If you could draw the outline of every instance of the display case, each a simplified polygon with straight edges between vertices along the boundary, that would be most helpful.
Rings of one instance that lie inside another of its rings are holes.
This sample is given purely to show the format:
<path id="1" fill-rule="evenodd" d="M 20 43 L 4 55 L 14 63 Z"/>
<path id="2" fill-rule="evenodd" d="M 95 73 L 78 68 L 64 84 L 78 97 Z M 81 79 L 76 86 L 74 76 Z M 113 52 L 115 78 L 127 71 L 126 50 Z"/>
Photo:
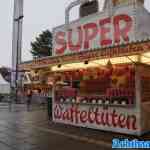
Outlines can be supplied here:
<path id="1" fill-rule="evenodd" d="M 60 80 L 56 82 L 62 83 L 61 85 L 56 84 L 55 99 L 58 102 L 64 103 L 93 104 L 100 105 L 111 106 L 130 107 L 134 106 L 135 102 L 135 67 L 132 65 L 125 64 L 127 65 L 116 65 L 109 67 L 109 66 L 97 68 L 91 68 L 75 70 L 70 71 L 61 73 L 61 71 L 59 74 L 60 78 L 59 77 L 55 77 L 61 79 Z"/>
<path id="2" fill-rule="evenodd" d="M 139 135 L 143 133 L 141 119 L 142 119 L 141 113 L 142 100 L 142 92 L 147 92 L 141 89 L 143 81 L 144 82 L 141 69 L 146 66 L 135 64 L 122 64 L 120 65 L 107 66 L 98 68 L 90 68 L 79 70 L 73 70 L 69 72 L 63 72 L 63 76 L 60 71 L 59 75 L 63 78 L 60 78 L 62 84 L 56 84 L 54 91 L 53 114 L 53 120 L 56 122 L 78 126 L 116 132 Z M 65 79 L 68 78 L 68 83 L 70 84 L 65 84 L 66 81 L 62 81 L 62 79 Z M 147 109 L 144 106 L 142 109 Z"/>

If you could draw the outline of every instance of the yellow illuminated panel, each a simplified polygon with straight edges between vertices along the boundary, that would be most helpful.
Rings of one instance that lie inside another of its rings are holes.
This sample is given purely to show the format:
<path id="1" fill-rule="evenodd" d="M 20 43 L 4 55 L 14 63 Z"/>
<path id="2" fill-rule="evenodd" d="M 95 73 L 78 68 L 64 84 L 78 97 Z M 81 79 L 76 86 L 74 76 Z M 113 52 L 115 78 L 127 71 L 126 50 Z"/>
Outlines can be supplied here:
<path id="1" fill-rule="evenodd" d="M 52 67 L 52 71 L 63 71 L 67 70 L 82 69 L 80 68 L 84 69 L 94 67 L 106 66 L 108 63 L 109 60 L 113 65 L 118 64 L 134 63 L 136 63 L 137 62 L 146 64 L 150 64 L 150 52 L 146 52 L 148 53 L 144 53 L 140 55 L 136 55 L 128 56 L 118 57 L 107 59 L 100 59 L 92 61 L 89 61 L 88 64 L 86 64 L 83 62 L 75 63 L 65 64 L 60 67 L 56 66 Z"/>
<path id="2" fill-rule="evenodd" d="M 150 64 L 150 58 L 142 56 L 141 57 L 141 62 L 146 64 Z"/>
<path id="3" fill-rule="evenodd" d="M 138 60 L 138 55 L 133 55 L 135 56 L 131 56 L 125 57 L 126 56 L 122 57 L 117 57 L 108 59 L 104 59 L 92 61 L 95 63 L 97 63 L 101 65 L 107 65 L 108 61 L 111 61 L 112 64 L 121 64 L 128 63 L 137 62 Z"/>
<path id="4" fill-rule="evenodd" d="M 97 64 L 90 62 L 88 64 L 84 64 L 84 62 L 80 62 L 82 63 L 74 63 L 62 65 L 60 68 L 57 66 L 52 67 L 52 71 L 60 71 L 67 70 L 78 69 L 83 68 L 84 69 L 93 67 L 97 67 L 100 65 L 98 64 Z"/>
<path id="5" fill-rule="evenodd" d="M 119 57 L 108 59 L 101 59 L 93 61 L 89 61 L 89 63 L 88 64 L 84 64 L 84 62 L 76 63 L 65 64 L 60 67 L 56 66 L 52 67 L 52 71 L 63 71 L 67 70 L 82 69 L 80 68 L 84 69 L 94 67 L 98 67 L 107 65 L 108 61 L 111 61 L 112 64 L 120 64 L 129 63 L 138 62 L 138 57 L 140 56 L 136 55 L 132 55 L 134 56 L 127 56 L 129 57 L 123 56 L 125 57 Z"/>
<path id="6" fill-rule="evenodd" d="M 142 63 L 149 64 L 150 64 L 150 52 L 147 52 L 142 54 L 140 59 Z"/>
<path id="7" fill-rule="evenodd" d="M 143 53 L 143 56 L 148 57 L 150 58 L 150 52 L 145 52 L 147 53 Z"/>

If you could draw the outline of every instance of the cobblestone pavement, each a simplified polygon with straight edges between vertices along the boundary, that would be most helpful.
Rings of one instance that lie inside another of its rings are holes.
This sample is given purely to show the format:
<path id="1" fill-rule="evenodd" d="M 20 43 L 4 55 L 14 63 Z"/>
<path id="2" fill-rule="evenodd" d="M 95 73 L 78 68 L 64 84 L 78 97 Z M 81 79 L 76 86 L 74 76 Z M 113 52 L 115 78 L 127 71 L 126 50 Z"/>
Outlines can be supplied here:
<path id="1" fill-rule="evenodd" d="M 78 150 L 111 150 L 111 143 L 113 138 L 125 138 L 134 139 L 138 137 L 134 136 L 130 136 L 106 132 L 82 128 L 78 128 L 64 125 L 60 124 L 56 124 L 48 120 L 47 111 L 42 108 L 37 107 L 32 107 L 31 111 L 27 113 L 25 105 L 14 105 L 11 112 L 6 107 L 2 109 L 0 105 L 0 150 Z M 150 135 L 149 134 L 139 138 L 140 139 L 150 139 Z"/>

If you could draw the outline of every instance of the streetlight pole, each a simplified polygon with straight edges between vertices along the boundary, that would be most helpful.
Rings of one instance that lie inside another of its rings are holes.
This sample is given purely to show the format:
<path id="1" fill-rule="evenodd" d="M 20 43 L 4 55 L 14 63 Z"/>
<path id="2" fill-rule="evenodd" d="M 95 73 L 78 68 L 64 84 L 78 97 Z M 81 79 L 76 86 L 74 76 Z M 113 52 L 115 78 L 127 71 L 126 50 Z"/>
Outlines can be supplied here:
<path id="1" fill-rule="evenodd" d="M 17 28 L 18 28 L 17 31 L 17 44 L 16 59 L 16 63 L 15 78 L 15 100 L 17 104 L 18 101 L 18 71 L 19 59 L 18 61 L 19 57 L 19 46 L 20 32 L 20 20 L 22 20 L 24 16 L 20 16 L 17 18 L 13 20 L 18 23 Z"/>

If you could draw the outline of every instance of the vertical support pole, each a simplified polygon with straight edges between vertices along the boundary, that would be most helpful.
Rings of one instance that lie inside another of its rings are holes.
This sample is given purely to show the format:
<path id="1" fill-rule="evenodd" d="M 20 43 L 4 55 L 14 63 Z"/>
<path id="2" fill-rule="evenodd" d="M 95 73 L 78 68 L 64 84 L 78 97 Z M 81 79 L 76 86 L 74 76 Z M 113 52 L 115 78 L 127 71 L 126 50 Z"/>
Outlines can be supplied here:
<path id="1" fill-rule="evenodd" d="M 17 89 L 18 87 L 17 82 L 19 77 L 18 70 L 18 66 L 21 62 L 21 54 L 22 38 L 22 24 L 23 20 L 22 22 L 23 14 L 23 1 L 25 0 L 14 0 L 14 9 L 13 24 L 12 47 L 12 70 L 13 70 L 11 74 L 11 83 L 12 93 L 13 93 L 17 94 Z M 17 98 L 16 96 L 16 100 L 17 102 Z"/>
<path id="2" fill-rule="evenodd" d="M 141 111 L 141 82 L 140 73 L 139 68 L 140 70 L 140 66 L 141 65 L 137 64 L 135 66 L 135 87 L 136 99 L 136 103 L 135 108 L 136 106 L 137 119 L 138 129 L 138 133 L 136 134 L 141 135 L 142 129 L 142 120 L 141 116 L 142 118 Z"/>

